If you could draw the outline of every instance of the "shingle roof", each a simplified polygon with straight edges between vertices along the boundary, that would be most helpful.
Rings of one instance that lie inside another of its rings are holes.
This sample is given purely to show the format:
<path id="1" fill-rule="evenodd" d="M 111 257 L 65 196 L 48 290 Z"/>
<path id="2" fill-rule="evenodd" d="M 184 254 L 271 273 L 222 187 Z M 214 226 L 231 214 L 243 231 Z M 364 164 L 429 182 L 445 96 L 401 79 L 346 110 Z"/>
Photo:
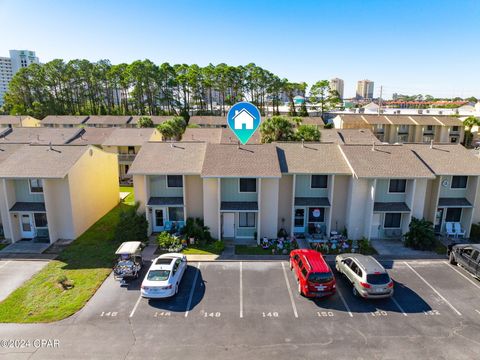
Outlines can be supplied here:
<path id="1" fill-rule="evenodd" d="M 184 204 L 183 197 L 150 197 L 147 205 L 151 206 L 160 205 L 182 205 Z"/>
<path id="2" fill-rule="evenodd" d="M 74 146 L 70 145 L 64 146 L 45 146 L 32 145 L 21 147 L 6 159 L 2 163 L 0 167 L 0 178 L 63 178 L 67 175 L 71 168 L 78 160 L 90 147 L 86 146 Z"/>
<path id="3" fill-rule="evenodd" d="M 201 174 L 206 145 L 207 144 L 199 142 L 148 142 L 143 145 L 140 151 L 137 155 L 129 171 L 129 174 L 155 175 L 160 174 Z"/>
<path id="4" fill-rule="evenodd" d="M 4 115 L 0 115 L 0 125 L 13 125 L 22 126 L 22 120 L 23 120 L 29 117 L 30 116 L 24 116 Z"/>
<path id="5" fill-rule="evenodd" d="M 374 135 L 371 130 L 367 129 L 335 129 L 340 140 L 339 144 L 340 143 L 351 144 L 364 144 L 381 143 Z M 326 130 L 322 130 L 322 134 Z"/>
<path id="6" fill-rule="evenodd" d="M 443 124 L 446 126 L 464 126 L 462 121 L 459 119 L 455 117 L 451 116 L 433 116 L 437 119 Z"/>
<path id="7" fill-rule="evenodd" d="M 410 210 L 406 203 L 402 202 L 375 202 L 373 211 L 376 212 L 410 212 Z"/>
<path id="8" fill-rule="evenodd" d="M 196 141 L 214 143 L 220 143 L 223 129 L 219 128 L 187 128 L 184 133 L 182 137 L 182 141 Z"/>
<path id="9" fill-rule="evenodd" d="M 433 116 L 424 115 L 420 115 L 418 116 L 410 116 L 418 125 L 425 126 L 432 125 L 437 126 L 441 126 L 443 125 L 437 118 Z"/>
<path id="10" fill-rule="evenodd" d="M 221 141 L 219 141 L 223 144 L 238 144 L 238 139 L 231 129 L 229 127 L 225 128 L 221 128 Z M 247 144 L 260 144 L 261 142 L 260 131 L 258 130 L 254 132 L 254 133 L 249 140 Z"/>
<path id="11" fill-rule="evenodd" d="M 208 144 L 206 150 L 201 176 L 206 177 L 280 177 L 281 174 L 276 151 L 276 147 L 272 144 L 254 145 L 241 145 L 241 146 L 225 144 Z"/>
<path id="12" fill-rule="evenodd" d="M 330 203 L 327 197 L 295 197 L 294 204 L 296 206 L 314 206 L 329 207 Z"/>
<path id="13" fill-rule="evenodd" d="M 192 116 L 189 120 L 189 124 L 204 125 L 208 125 L 227 126 L 227 123 L 226 116 Z"/>
<path id="14" fill-rule="evenodd" d="M 102 145 L 107 146 L 140 146 L 146 142 L 149 141 L 153 134 L 157 130 L 153 128 L 117 128 L 106 138 Z"/>
<path id="15" fill-rule="evenodd" d="M 27 146 L 24 144 L 4 144 L 0 142 L 0 163 L 6 159 L 17 150 L 21 147 L 23 146 Z"/>
<path id="16" fill-rule="evenodd" d="M 116 128 L 100 128 L 88 127 L 83 129 L 83 131 L 73 140 L 69 142 L 69 144 L 76 145 L 94 145 L 101 146 L 105 140 Z"/>
<path id="17" fill-rule="evenodd" d="M 429 144 L 405 144 L 405 146 L 412 150 L 436 175 L 480 175 L 480 163 L 477 157 L 470 151 L 458 144 L 434 144 L 432 149 Z"/>
<path id="18" fill-rule="evenodd" d="M 465 198 L 439 198 L 438 205 L 438 207 L 464 207 L 468 208 L 472 207 L 472 204 Z"/>
<path id="19" fill-rule="evenodd" d="M 384 115 L 385 119 L 390 123 L 394 125 L 416 125 L 415 123 L 410 116 L 402 115 L 392 115 L 386 114 L 388 115 Z"/>
<path id="20" fill-rule="evenodd" d="M 302 117 L 302 125 L 316 125 L 322 127 L 326 124 L 324 122 L 322 118 L 323 117 L 317 116 L 313 117 Z"/>
<path id="21" fill-rule="evenodd" d="M 46 212 L 45 203 L 41 202 L 16 202 L 10 210 L 10 211 L 15 212 L 24 211 L 41 212 Z"/>
<path id="22" fill-rule="evenodd" d="M 337 144 L 307 143 L 303 144 L 299 143 L 284 142 L 286 143 L 276 143 L 279 162 L 282 173 L 289 173 L 306 174 L 310 173 L 325 174 L 351 174 L 351 171 L 342 154 Z"/>
<path id="23" fill-rule="evenodd" d="M 101 125 L 123 125 L 127 124 L 131 120 L 132 116 L 121 116 L 111 115 L 99 116 L 95 115 L 93 116 L 89 116 L 89 118 L 86 123 L 88 125 L 92 125 L 96 124 Z"/>
<path id="24" fill-rule="evenodd" d="M 50 115 L 46 117 L 41 121 L 42 126 L 43 125 L 80 125 L 86 122 L 89 117 L 87 116 L 81 116 L 63 115 L 59 116 L 55 115 Z"/>
<path id="25" fill-rule="evenodd" d="M 221 204 L 220 210 L 223 211 L 258 211 L 258 202 L 254 201 L 247 202 L 247 201 L 244 202 L 240 201 L 234 202 L 230 202 L 222 201 Z"/>
<path id="26" fill-rule="evenodd" d="M 340 147 L 353 170 L 356 176 L 360 178 L 434 178 L 433 174 L 424 164 L 407 146 L 399 145 L 377 145 L 373 146 L 361 145 L 344 145 Z"/>
<path id="27" fill-rule="evenodd" d="M 146 115 L 144 116 L 150 117 L 155 126 L 163 123 L 165 121 L 173 118 L 174 117 L 173 115 L 165 116 L 152 116 Z M 133 116 L 131 121 L 128 123 L 131 124 L 136 125 L 138 121 L 142 116 Z"/>
<path id="28" fill-rule="evenodd" d="M 25 127 L 21 128 L 13 128 L 10 132 L 5 135 L 0 135 L 0 143 L 15 143 L 38 144 L 42 144 L 46 145 L 50 143 L 55 144 L 67 144 L 81 134 L 84 129 L 76 128 L 56 128 L 32 127 Z"/>
<path id="29" fill-rule="evenodd" d="M 456 126 L 462 126 L 462 121 L 457 118 L 450 116 L 414 115 L 416 116 L 387 114 L 376 115 L 368 114 L 339 114 L 345 126 L 359 126 L 364 127 L 366 124 L 371 125 L 381 124 L 390 125 L 433 125 Z"/>

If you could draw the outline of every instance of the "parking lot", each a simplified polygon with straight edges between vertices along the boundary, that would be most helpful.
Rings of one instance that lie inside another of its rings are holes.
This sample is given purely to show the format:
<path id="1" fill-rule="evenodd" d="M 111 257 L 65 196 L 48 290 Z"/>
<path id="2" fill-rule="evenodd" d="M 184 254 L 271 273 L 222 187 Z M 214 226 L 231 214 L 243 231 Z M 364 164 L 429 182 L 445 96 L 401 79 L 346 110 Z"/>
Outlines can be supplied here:
<path id="1" fill-rule="evenodd" d="M 162 352 L 160 358 L 188 356 L 198 358 L 218 357 L 219 352 L 227 352 L 230 358 L 244 358 L 248 356 L 288 358 L 296 354 L 301 358 L 317 358 L 322 354 L 332 357 L 344 358 L 354 354 L 353 358 L 418 358 L 418 354 L 425 354 L 424 358 L 477 358 L 480 350 L 480 282 L 461 269 L 439 260 L 382 262 L 395 282 L 395 293 L 392 299 L 368 300 L 356 298 L 346 280 L 336 272 L 337 294 L 328 298 L 311 300 L 298 295 L 296 281 L 287 261 L 241 262 L 190 262 L 178 293 L 173 299 L 149 300 L 140 297 L 140 279 L 123 288 L 110 276 L 85 307 L 77 314 L 63 322 L 61 335 L 70 345 L 70 353 L 53 350 L 38 353 L 72 356 L 77 345 L 79 354 L 99 349 L 113 357 L 123 355 L 127 358 L 149 357 L 154 349 Z M 123 339 L 114 348 L 104 345 L 113 343 L 115 339 Z M 87 349 L 77 344 L 88 344 Z"/>

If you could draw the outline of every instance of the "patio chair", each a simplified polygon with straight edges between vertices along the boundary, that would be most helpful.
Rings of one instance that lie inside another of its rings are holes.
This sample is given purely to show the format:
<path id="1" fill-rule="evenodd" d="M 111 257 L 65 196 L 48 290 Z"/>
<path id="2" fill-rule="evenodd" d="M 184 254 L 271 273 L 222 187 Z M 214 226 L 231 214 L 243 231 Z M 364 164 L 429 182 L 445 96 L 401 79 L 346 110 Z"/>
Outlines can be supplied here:
<path id="1" fill-rule="evenodd" d="M 455 222 L 454 225 L 454 229 L 457 236 L 465 237 L 465 230 L 462 229 L 461 224 L 460 222 Z"/>
<path id="2" fill-rule="evenodd" d="M 447 237 L 456 237 L 457 235 L 457 234 L 453 226 L 453 223 L 451 222 L 447 222 L 446 221 L 445 226 Z"/>
<path id="3" fill-rule="evenodd" d="M 172 227 L 172 223 L 169 221 L 165 221 L 164 228 L 165 231 L 170 231 Z"/>

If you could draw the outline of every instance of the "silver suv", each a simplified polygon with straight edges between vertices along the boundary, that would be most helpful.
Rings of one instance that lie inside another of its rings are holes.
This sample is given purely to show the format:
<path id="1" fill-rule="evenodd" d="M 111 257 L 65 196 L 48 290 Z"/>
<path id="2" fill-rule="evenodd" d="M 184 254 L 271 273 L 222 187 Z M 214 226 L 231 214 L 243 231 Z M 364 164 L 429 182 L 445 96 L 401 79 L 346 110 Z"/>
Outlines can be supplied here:
<path id="1" fill-rule="evenodd" d="M 346 276 L 353 286 L 353 295 L 365 298 L 385 298 L 393 296 L 393 282 L 387 272 L 379 262 L 372 257 L 359 254 L 352 254 L 342 254 L 337 256 L 335 262 L 337 271 Z"/>

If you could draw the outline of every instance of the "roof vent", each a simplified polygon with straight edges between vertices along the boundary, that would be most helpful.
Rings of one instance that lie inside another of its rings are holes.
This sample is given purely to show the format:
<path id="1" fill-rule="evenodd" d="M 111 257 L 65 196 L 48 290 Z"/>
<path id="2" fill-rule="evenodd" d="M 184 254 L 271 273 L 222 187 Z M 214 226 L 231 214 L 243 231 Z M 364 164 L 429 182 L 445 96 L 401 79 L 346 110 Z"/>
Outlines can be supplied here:
<path id="1" fill-rule="evenodd" d="M 304 147 L 304 141 L 303 137 L 301 141 L 302 147 L 303 149 Z"/>
<path id="2" fill-rule="evenodd" d="M 373 142 L 372 145 L 372 149 L 370 150 L 375 151 L 376 150 L 375 147 L 375 142 Z"/>
<path id="3" fill-rule="evenodd" d="M 53 150 L 52 144 L 53 143 L 49 142 L 49 150 Z"/>
<path id="4" fill-rule="evenodd" d="M 433 149 L 433 140 L 431 140 L 430 143 L 430 149 Z"/>

